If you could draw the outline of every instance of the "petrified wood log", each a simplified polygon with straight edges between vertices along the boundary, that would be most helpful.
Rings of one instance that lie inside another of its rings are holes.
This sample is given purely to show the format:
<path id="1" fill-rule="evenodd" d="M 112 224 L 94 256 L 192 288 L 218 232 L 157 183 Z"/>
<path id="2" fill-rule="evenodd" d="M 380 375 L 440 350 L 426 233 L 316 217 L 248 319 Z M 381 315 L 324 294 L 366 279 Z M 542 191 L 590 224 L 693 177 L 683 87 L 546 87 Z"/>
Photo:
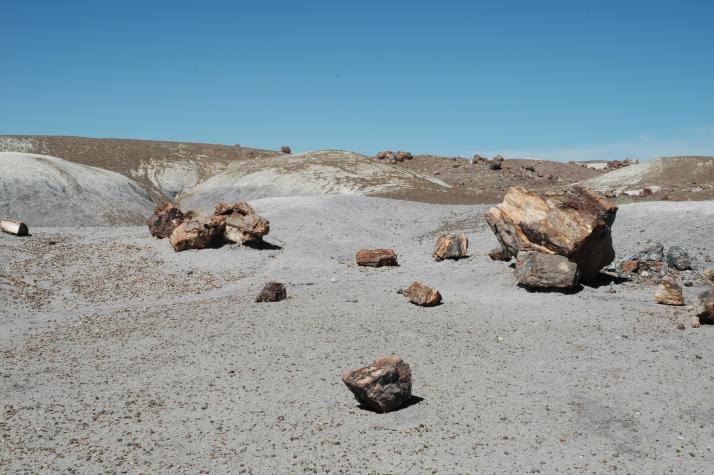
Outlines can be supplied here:
<path id="1" fill-rule="evenodd" d="M 442 297 L 439 291 L 424 284 L 419 282 L 413 282 L 402 294 L 409 299 L 414 304 L 427 307 L 437 305 L 442 301 Z"/>
<path id="2" fill-rule="evenodd" d="M 441 261 L 445 259 L 458 259 L 467 256 L 468 248 L 468 236 L 464 233 L 459 234 L 447 234 L 440 236 L 433 252 L 433 256 L 436 261 Z"/>
<path id="3" fill-rule="evenodd" d="M 618 208 L 599 194 L 583 187 L 575 186 L 569 190 L 559 194 L 545 195 L 530 192 L 521 187 L 510 188 L 502 203 L 489 209 L 486 215 L 486 220 L 509 256 L 517 256 L 519 251 L 535 251 L 546 254 L 555 254 L 563 256 L 576 263 L 584 279 L 588 280 L 594 278 L 604 266 L 608 265 L 616 257 L 612 244 L 611 229 Z"/>
<path id="4" fill-rule="evenodd" d="M 29 230 L 27 226 L 23 223 L 18 221 L 6 220 L 0 220 L 0 230 L 6 233 L 11 234 L 18 236 L 26 236 L 29 234 Z"/>
<path id="5" fill-rule="evenodd" d="M 172 233 L 170 237 L 170 242 L 175 251 L 179 252 L 191 249 L 203 249 L 219 245 L 223 241 L 225 232 L 225 217 L 221 216 L 213 216 L 207 218 L 193 219 L 180 223 Z"/>
<path id="6" fill-rule="evenodd" d="M 406 405 L 411 400 L 411 371 L 409 365 L 398 356 L 391 355 L 382 357 L 365 367 L 343 373 L 342 380 L 362 406 L 380 413 L 394 411 Z"/>
<path id="7" fill-rule="evenodd" d="M 565 289 L 572 288 L 578 285 L 580 279 L 580 275 L 577 265 L 563 256 L 551 254 L 545 254 L 533 251 L 522 251 L 518 253 L 516 263 L 516 274 L 518 283 L 526 287 L 534 289 Z"/>
<path id="8" fill-rule="evenodd" d="M 179 207 L 172 203 L 168 202 L 163 202 L 157 206 L 152 215 L 147 219 L 147 225 L 150 231 L 151 235 L 157 238 L 162 239 L 169 237 L 175 229 L 186 217 Z"/>
<path id="9" fill-rule="evenodd" d="M 380 267 L 385 266 L 397 266 L 397 255 L 393 249 L 371 249 L 367 250 L 359 250 L 356 254 L 356 262 L 358 266 Z"/>

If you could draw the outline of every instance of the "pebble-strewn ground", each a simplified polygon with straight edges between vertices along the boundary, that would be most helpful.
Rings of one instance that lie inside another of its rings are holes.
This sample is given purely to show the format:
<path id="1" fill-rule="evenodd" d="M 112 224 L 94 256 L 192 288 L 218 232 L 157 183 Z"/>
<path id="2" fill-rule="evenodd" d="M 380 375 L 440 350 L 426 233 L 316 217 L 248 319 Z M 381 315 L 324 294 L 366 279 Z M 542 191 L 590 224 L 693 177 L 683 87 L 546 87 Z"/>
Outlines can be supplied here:
<path id="1" fill-rule="evenodd" d="M 496 242 L 481 218 L 483 207 L 429 205 L 370 198 L 337 196 L 308 198 L 272 198 L 253 202 L 257 211 L 271 220 L 270 240 L 282 249 L 260 251 L 236 246 L 174 254 L 167 242 L 150 239 L 146 228 L 36 228 L 30 238 L 0 237 L 0 473 L 145 473 L 397 473 L 552 472 L 709 473 L 714 459 L 713 326 L 677 330 L 676 322 L 689 322 L 687 309 L 655 305 L 654 287 L 629 282 L 584 289 L 577 294 L 530 293 L 515 286 L 508 264 L 492 262 L 484 255 Z M 624 257 L 654 240 L 689 247 L 698 268 L 714 250 L 714 204 L 704 202 L 631 204 L 620 209 L 613 233 L 618 254 Z M 340 380 L 340 373 L 393 351 L 412 365 L 414 394 L 424 400 L 400 411 L 382 415 L 362 411 Z M 467 230 L 473 257 L 461 261 L 434 263 L 430 256 L 438 232 Z M 351 264 L 358 247 L 396 247 L 402 266 L 390 269 L 360 269 Z M 445 304 L 427 309 L 412 306 L 397 291 L 418 279 L 441 290 Z M 285 282 L 290 299 L 274 304 L 254 304 L 253 299 L 269 279 Z M 684 288 L 690 302 L 701 287 Z"/>

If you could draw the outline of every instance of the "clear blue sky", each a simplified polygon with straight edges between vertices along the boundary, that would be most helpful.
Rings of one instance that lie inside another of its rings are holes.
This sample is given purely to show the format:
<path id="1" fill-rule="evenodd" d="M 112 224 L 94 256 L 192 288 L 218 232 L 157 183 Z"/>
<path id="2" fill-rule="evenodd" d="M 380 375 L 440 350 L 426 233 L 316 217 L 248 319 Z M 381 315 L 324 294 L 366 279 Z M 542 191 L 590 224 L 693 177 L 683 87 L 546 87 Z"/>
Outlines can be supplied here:
<path id="1" fill-rule="evenodd" d="M 473 155 L 498 153 L 568 160 L 694 153 L 714 155 L 714 1 L 477 1 L 465 2 L 371 1 L 233 1 L 229 2 L 135 1 L 27 1 L 5 1 L 0 12 L 0 134 L 41 134 L 139 138 L 208 142 L 274 148 L 288 143 L 295 151 L 337 147 L 371 154 L 385 147 L 427 153 Z"/>

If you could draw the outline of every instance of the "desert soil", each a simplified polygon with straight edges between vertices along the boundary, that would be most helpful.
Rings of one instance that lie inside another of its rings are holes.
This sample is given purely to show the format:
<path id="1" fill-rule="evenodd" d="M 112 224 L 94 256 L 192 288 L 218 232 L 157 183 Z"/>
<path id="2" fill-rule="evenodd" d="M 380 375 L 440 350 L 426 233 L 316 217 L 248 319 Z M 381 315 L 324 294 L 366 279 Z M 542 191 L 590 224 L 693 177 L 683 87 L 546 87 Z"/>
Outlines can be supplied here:
<path id="1" fill-rule="evenodd" d="M 714 430 L 712 362 L 714 327 L 676 329 L 677 322 L 688 323 L 688 310 L 654 304 L 654 287 L 627 282 L 585 288 L 574 294 L 528 292 L 515 286 L 511 268 L 484 256 L 497 242 L 483 220 L 484 206 L 445 206 L 354 196 L 267 198 L 251 204 L 271 221 L 271 250 L 258 250 L 234 246 L 175 254 L 167 242 L 150 238 L 146 227 L 34 228 L 29 238 L 0 235 L 0 395 L 0 473 L 107 472 L 156 473 L 397 473 L 552 472 L 710 473 Z M 614 228 L 615 247 L 621 258 L 656 240 L 689 248 L 697 268 L 709 266 L 704 260 L 713 254 L 714 207 L 710 202 L 629 204 L 620 209 Z M 393 413 L 377 414 L 360 409 L 339 375 L 392 352 L 411 364 L 418 403 Z M 436 263 L 430 256 L 437 236 L 444 231 L 466 231 L 471 241 L 469 259 Z M 395 247 L 401 267 L 374 269 L 356 268 L 352 262 L 357 248 Z M 417 308 L 396 292 L 418 279 L 441 290 L 445 303 L 435 308 Z M 289 299 L 278 303 L 252 303 L 262 286 L 271 279 L 286 283 Z M 684 288 L 689 302 L 701 288 Z"/>

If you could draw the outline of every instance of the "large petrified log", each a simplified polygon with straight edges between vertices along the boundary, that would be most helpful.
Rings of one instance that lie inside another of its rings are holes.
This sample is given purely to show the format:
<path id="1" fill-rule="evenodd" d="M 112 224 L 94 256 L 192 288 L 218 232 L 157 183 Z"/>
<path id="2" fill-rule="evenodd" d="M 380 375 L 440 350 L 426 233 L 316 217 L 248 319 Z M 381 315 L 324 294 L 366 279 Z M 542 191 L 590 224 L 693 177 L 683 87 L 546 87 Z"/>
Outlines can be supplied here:
<path id="1" fill-rule="evenodd" d="M 396 355 L 383 356 L 365 367 L 343 373 L 342 380 L 362 406 L 380 413 L 389 412 L 400 408 L 408 404 L 412 397 L 411 388 L 411 371 L 409 365 Z"/>
<path id="2" fill-rule="evenodd" d="M 170 242 L 175 251 L 179 252 L 191 249 L 203 249 L 220 245 L 224 239 L 226 218 L 223 216 L 211 216 L 211 217 L 187 220 L 179 224 L 170 236 Z"/>
<path id="3" fill-rule="evenodd" d="M 458 234 L 452 234 L 451 233 L 440 236 L 433 252 L 433 256 L 436 261 L 441 261 L 445 259 L 459 259 L 467 256 L 468 248 L 468 236 L 464 233 Z"/>
<path id="4" fill-rule="evenodd" d="M 579 186 L 574 186 L 569 190 L 560 194 L 542 195 L 528 191 L 521 187 L 510 188 L 502 203 L 489 209 L 486 215 L 486 220 L 509 256 L 517 256 L 519 251 L 535 251 L 546 254 L 558 254 L 577 264 L 583 278 L 587 280 L 594 278 L 600 270 L 614 259 L 615 253 L 612 244 L 611 229 L 618 208 L 599 194 Z"/>
<path id="5" fill-rule="evenodd" d="M 437 305 L 442 301 L 442 297 L 439 291 L 424 284 L 419 282 L 413 282 L 407 289 L 403 291 L 403 295 L 409 299 L 414 304 L 427 307 Z"/>
<path id="6" fill-rule="evenodd" d="M 387 266 L 397 266 L 397 255 L 393 249 L 367 249 L 363 250 L 359 250 L 356 254 L 356 264 L 359 266 L 378 267 Z"/>
<path id="7" fill-rule="evenodd" d="M 168 238 L 175 229 L 186 217 L 179 207 L 172 203 L 168 202 L 163 202 L 157 206 L 152 215 L 148 218 L 147 223 L 149 229 L 152 236 L 161 239 Z"/>
<path id="8" fill-rule="evenodd" d="M 534 289 L 565 289 L 572 288 L 578 285 L 580 279 L 580 275 L 577 264 L 573 263 L 563 256 L 532 251 L 522 251 L 518 253 L 516 263 L 516 274 L 518 283 L 526 287 Z"/>
<path id="9" fill-rule="evenodd" d="M 28 227 L 23 223 L 18 221 L 6 220 L 0 220 L 0 230 L 6 233 L 11 234 L 18 236 L 27 236 L 29 233 Z"/>

